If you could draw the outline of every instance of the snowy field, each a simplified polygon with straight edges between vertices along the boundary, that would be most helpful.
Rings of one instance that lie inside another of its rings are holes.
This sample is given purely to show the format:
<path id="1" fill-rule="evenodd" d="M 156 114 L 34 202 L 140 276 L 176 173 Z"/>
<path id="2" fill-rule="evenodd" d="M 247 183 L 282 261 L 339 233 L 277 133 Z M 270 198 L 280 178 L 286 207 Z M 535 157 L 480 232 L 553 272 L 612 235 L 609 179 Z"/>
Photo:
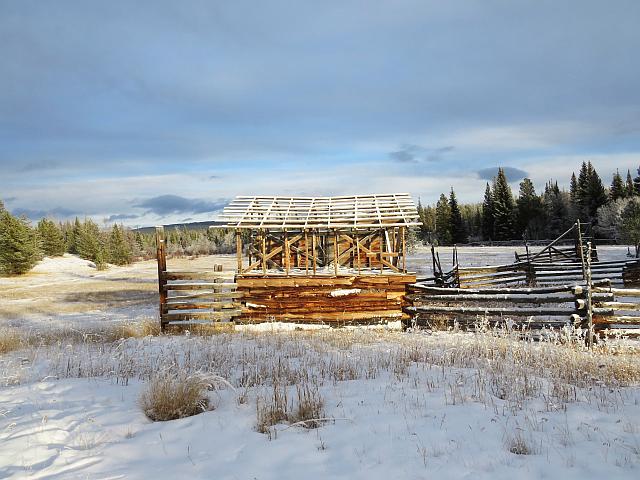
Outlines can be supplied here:
<path id="1" fill-rule="evenodd" d="M 411 479 L 640 478 L 640 350 L 632 344 L 602 346 L 590 353 L 559 335 L 543 342 L 518 341 L 503 332 L 406 332 L 355 328 L 308 331 L 242 331 L 204 335 L 154 336 L 157 294 L 155 261 L 96 272 L 87 262 L 70 256 L 45 260 L 32 273 L 20 278 L 0 279 L 0 478 L 159 479 L 407 478 Z M 192 417 L 153 423 L 142 410 L 139 398 L 156 381 L 176 378 L 201 382 L 204 412 Z M 464 264 L 508 263 L 513 257 L 513 248 L 464 248 L 458 252 Z M 233 256 L 170 260 L 169 268 L 194 270 L 221 263 L 232 269 Z M 601 258 L 624 258 L 627 247 L 602 247 Z M 416 269 L 430 262 L 427 250 L 419 249 L 413 260 Z M 268 421 L 278 411 L 280 422 Z"/>

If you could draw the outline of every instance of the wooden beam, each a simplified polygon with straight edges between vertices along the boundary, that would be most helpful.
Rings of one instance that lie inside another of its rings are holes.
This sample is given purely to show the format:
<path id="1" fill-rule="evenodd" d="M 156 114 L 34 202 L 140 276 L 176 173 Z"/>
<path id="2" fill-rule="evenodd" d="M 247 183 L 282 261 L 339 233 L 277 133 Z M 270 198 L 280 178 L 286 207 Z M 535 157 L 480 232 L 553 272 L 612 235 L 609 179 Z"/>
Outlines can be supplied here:
<path id="1" fill-rule="evenodd" d="M 238 273 L 242 272 L 242 250 L 243 246 L 242 242 L 241 233 L 239 229 L 236 229 L 236 239 L 237 261 L 237 271 Z"/>
<path id="2" fill-rule="evenodd" d="M 164 304 L 166 303 L 167 295 L 165 287 L 166 283 L 165 275 L 166 273 L 166 238 L 163 226 L 157 226 L 156 229 L 157 262 L 159 293 L 159 310 L 161 330 L 164 330 L 165 326 L 163 319 Z"/>

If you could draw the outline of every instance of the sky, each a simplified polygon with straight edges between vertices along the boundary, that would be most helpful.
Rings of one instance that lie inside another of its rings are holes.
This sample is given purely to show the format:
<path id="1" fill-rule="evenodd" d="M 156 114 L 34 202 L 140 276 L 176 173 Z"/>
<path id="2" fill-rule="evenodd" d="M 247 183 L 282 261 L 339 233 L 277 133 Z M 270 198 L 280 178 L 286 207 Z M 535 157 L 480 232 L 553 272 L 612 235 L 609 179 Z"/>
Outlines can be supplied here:
<path id="1" fill-rule="evenodd" d="M 61 219 L 77 216 L 135 226 L 214 219 L 218 211 L 235 195 L 338 195 L 407 192 L 429 204 L 453 187 L 462 202 L 481 202 L 485 184 L 500 166 L 505 167 L 515 192 L 522 177 L 530 176 L 539 191 L 550 178 L 565 186 L 583 161 L 591 161 L 608 185 L 616 168 L 636 174 L 640 160 L 640 4 L 637 0 L 439 1 L 185 1 L 0 0 L 0 197 L 10 211 L 36 219 L 46 215 Z"/>

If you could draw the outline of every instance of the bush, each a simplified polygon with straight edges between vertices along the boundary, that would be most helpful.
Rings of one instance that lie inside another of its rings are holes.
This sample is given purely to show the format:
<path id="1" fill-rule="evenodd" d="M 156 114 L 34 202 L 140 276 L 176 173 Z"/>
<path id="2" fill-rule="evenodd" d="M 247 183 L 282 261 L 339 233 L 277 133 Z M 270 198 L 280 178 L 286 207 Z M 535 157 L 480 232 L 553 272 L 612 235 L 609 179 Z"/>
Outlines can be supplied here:
<path id="1" fill-rule="evenodd" d="M 211 386 L 205 377 L 199 374 L 192 375 L 164 373 L 150 380 L 147 387 L 141 394 L 139 398 L 139 405 L 147 417 L 153 421 L 165 421 L 188 417 L 207 411 L 211 405 L 206 392 Z"/>

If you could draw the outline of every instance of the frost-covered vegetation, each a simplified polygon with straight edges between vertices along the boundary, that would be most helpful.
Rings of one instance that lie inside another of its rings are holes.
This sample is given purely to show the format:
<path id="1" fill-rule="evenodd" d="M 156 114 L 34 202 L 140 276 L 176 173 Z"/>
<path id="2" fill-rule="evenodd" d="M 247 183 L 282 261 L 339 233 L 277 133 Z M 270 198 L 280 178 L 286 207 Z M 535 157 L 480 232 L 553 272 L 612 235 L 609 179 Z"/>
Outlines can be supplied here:
<path id="1" fill-rule="evenodd" d="M 5 475 L 18 477 L 28 472 L 58 475 L 71 465 L 88 477 L 127 471 L 128 478 L 141 478 L 151 472 L 168 479 L 187 466 L 202 474 L 213 469 L 224 478 L 256 476 L 271 478 L 304 473 L 314 478 L 339 469 L 341 477 L 362 476 L 362 469 L 378 478 L 396 471 L 417 478 L 435 469 L 443 476 L 472 475 L 482 478 L 518 476 L 522 469 L 542 475 L 594 475 L 605 472 L 620 478 L 634 478 L 640 465 L 640 355 L 633 345 L 602 346 L 592 353 L 566 338 L 550 336 L 544 341 L 521 340 L 508 331 L 492 330 L 475 333 L 329 329 L 310 331 L 246 331 L 203 335 L 135 336 L 114 340 L 115 335 L 61 336 L 40 345 L 25 341 L 26 346 L 0 357 L 0 375 L 5 386 L 0 392 L 4 407 L 1 432 Z M 82 449 L 62 447 L 48 465 L 41 468 L 34 450 L 17 455 L 35 423 L 44 425 L 31 444 L 50 442 L 60 417 L 75 422 L 68 433 L 56 437 L 61 446 L 80 429 L 86 437 Z M 229 449 L 263 452 L 249 462 L 222 455 Z M 76 406 L 82 405 L 92 413 L 68 418 Z M 178 419 L 153 427 L 150 420 Z M 49 390 L 60 392 L 55 401 L 46 394 Z M 90 388 L 90 398 L 75 397 Z M 150 441 L 158 448 L 147 449 Z M 298 464 L 297 454 L 306 460 Z"/>

